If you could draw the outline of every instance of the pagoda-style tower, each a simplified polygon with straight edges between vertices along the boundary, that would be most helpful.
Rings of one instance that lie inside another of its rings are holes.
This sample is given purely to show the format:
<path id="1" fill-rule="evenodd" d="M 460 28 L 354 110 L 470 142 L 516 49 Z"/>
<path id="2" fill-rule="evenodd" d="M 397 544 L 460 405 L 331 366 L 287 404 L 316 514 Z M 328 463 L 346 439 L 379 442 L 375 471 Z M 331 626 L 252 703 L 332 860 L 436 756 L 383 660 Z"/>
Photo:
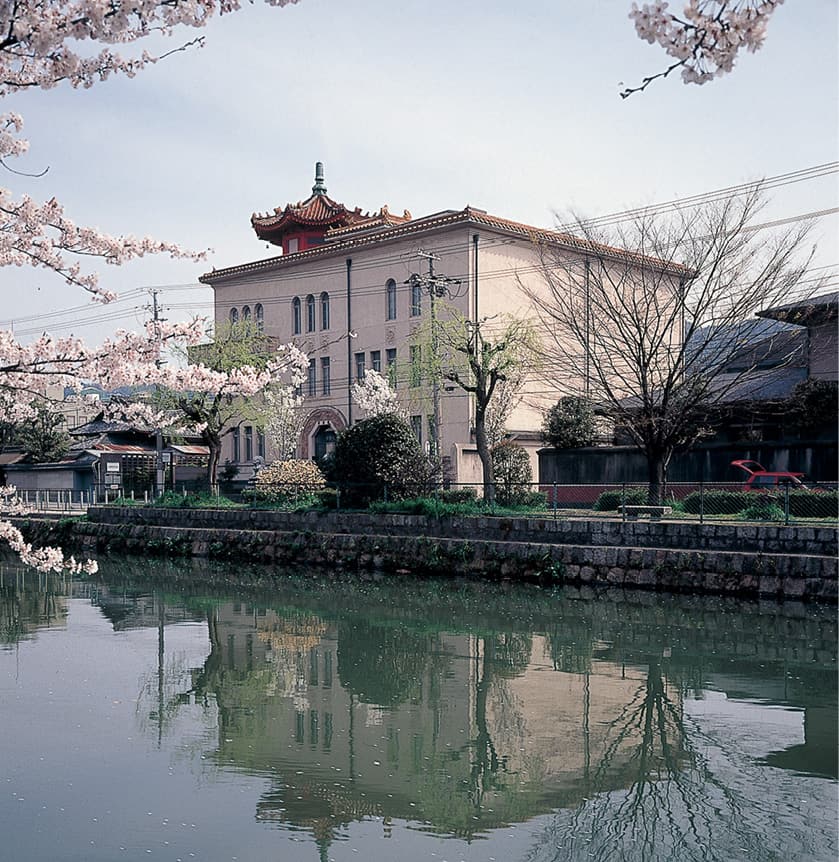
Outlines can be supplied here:
<path id="1" fill-rule="evenodd" d="M 299 253 L 323 244 L 333 231 L 340 231 L 341 235 L 356 227 L 360 228 L 399 224 L 411 219 L 410 213 L 406 210 L 403 216 L 392 215 L 384 205 L 377 214 L 362 213 L 360 208 L 350 209 L 328 197 L 324 180 L 323 163 L 317 162 L 315 166 L 315 181 L 311 196 L 304 201 L 275 208 L 273 213 L 251 215 L 251 222 L 258 238 L 282 248 L 284 254 Z"/>

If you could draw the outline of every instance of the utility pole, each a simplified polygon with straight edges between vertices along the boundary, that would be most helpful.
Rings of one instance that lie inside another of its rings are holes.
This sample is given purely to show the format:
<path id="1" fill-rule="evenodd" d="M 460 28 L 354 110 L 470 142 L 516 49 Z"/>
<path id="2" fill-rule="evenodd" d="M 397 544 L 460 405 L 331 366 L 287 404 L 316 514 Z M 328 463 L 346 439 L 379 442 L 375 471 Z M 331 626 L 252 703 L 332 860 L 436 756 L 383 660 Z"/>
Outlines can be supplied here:
<path id="1" fill-rule="evenodd" d="M 165 466 L 163 460 L 163 447 L 162 432 L 159 426 L 155 430 L 156 463 L 155 478 L 155 497 L 159 497 L 163 494 L 165 486 Z M 153 311 L 153 320 L 156 343 L 159 351 L 161 342 L 160 331 L 160 323 L 164 320 L 160 316 L 160 310 L 158 302 L 158 293 L 160 292 L 156 289 L 152 289 Z M 163 362 L 159 355 L 156 361 L 157 368 L 160 368 Z"/>
<path id="2" fill-rule="evenodd" d="M 448 296 L 450 287 L 461 283 L 460 279 L 454 279 L 434 272 L 434 262 L 441 259 L 431 252 L 419 251 L 418 256 L 428 261 L 428 272 L 426 278 L 414 272 L 406 282 L 412 286 L 421 288 L 428 293 L 430 302 L 429 316 L 433 375 L 432 380 L 433 435 L 431 442 L 431 450 L 438 464 L 440 463 L 441 394 L 440 387 L 440 375 L 437 368 L 439 361 L 439 335 L 436 300 Z"/>

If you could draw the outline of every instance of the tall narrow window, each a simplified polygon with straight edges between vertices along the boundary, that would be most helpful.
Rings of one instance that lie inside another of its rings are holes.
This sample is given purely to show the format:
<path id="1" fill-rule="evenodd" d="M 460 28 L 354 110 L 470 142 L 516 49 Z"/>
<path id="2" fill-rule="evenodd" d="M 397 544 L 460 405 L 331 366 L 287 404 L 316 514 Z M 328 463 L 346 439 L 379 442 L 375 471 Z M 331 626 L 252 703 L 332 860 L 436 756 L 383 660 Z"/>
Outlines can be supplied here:
<path id="1" fill-rule="evenodd" d="M 302 327 L 301 320 L 301 302 L 299 297 L 294 297 L 292 304 L 293 328 L 293 335 L 300 335 Z"/>
<path id="2" fill-rule="evenodd" d="M 260 332 L 264 332 L 264 310 L 262 304 L 259 303 L 255 305 L 254 311 L 257 330 Z"/>
<path id="3" fill-rule="evenodd" d="M 397 286 L 395 280 L 389 279 L 386 283 L 386 320 L 395 320 L 397 316 Z"/>
<path id="4" fill-rule="evenodd" d="M 377 350 L 375 351 L 371 351 L 370 355 L 371 369 L 381 374 L 382 369 L 381 356 L 381 351 Z"/>
<path id="5" fill-rule="evenodd" d="M 329 294 L 326 292 L 322 292 L 320 296 L 321 314 L 321 330 L 327 330 L 330 328 L 330 305 Z"/>
<path id="6" fill-rule="evenodd" d="M 244 430 L 245 448 L 245 461 L 250 463 L 253 459 L 253 430 L 252 426 L 245 426 Z"/>
<path id="7" fill-rule="evenodd" d="M 249 306 L 245 305 L 242 309 L 242 321 L 249 321 L 251 318 L 251 310 Z"/>
<path id="8" fill-rule="evenodd" d="M 316 360 L 313 358 L 309 360 L 308 370 L 307 391 L 309 396 L 316 396 Z"/>
<path id="9" fill-rule="evenodd" d="M 397 348 L 388 348 L 386 351 L 386 368 L 388 381 L 391 387 L 395 389 L 397 385 Z"/>
<path id="10" fill-rule="evenodd" d="M 358 382 L 363 382 L 365 369 L 365 352 L 355 353 L 355 358 L 356 378 Z"/>
<path id="11" fill-rule="evenodd" d="M 241 459 L 240 432 L 238 427 L 232 432 L 233 452 L 233 457 L 232 459 L 234 463 L 239 463 Z"/>
<path id="12" fill-rule="evenodd" d="M 265 435 L 263 431 L 259 430 L 257 432 L 257 453 L 258 457 L 263 458 L 265 457 Z"/>
<path id="13" fill-rule="evenodd" d="M 418 441 L 422 444 L 422 433 L 423 417 L 420 415 L 412 415 L 410 418 L 410 422 L 412 430 Z"/>
<path id="14" fill-rule="evenodd" d="M 311 332 L 315 331 L 316 325 L 315 297 L 311 294 L 306 297 L 306 315 L 307 325 L 306 323 L 307 332 Z"/>
<path id="15" fill-rule="evenodd" d="M 329 357 L 321 357 L 321 371 L 322 393 L 325 396 L 330 395 L 331 391 L 331 363 Z"/>
<path id="16" fill-rule="evenodd" d="M 415 387 L 420 386 L 422 381 L 422 355 L 420 346 L 410 346 L 410 386 Z"/>
<path id="17" fill-rule="evenodd" d="M 410 316 L 420 316 L 422 312 L 422 288 L 419 282 L 411 281 L 411 293 Z"/>
<path id="18" fill-rule="evenodd" d="M 229 321 L 231 325 L 237 324 L 239 320 L 239 314 L 238 309 L 234 307 L 230 309 L 229 316 Z"/>

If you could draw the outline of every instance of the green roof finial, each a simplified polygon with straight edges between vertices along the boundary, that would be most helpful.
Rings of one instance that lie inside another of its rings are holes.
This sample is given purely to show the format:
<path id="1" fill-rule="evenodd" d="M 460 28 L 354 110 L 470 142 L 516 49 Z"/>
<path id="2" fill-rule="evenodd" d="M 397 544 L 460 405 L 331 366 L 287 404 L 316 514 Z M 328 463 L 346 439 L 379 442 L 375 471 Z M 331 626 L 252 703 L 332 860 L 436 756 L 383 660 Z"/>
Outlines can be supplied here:
<path id="1" fill-rule="evenodd" d="M 324 184 L 324 171 L 322 162 L 318 161 L 315 166 L 315 184 L 312 188 L 313 194 L 325 194 L 327 190 Z"/>

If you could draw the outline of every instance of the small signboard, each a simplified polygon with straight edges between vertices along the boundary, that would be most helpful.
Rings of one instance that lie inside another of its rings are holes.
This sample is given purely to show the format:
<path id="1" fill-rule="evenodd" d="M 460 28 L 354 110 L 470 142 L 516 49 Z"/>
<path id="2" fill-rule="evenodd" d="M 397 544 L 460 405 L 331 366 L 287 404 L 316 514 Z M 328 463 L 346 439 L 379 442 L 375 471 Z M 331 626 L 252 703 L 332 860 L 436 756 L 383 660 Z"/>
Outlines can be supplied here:
<path id="1" fill-rule="evenodd" d="M 120 472 L 120 466 L 119 462 L 114 462 L 108 461 L 110 462 L 106 462 L 106 472 L 111 473 L 116 472 Z"/>
<path id="2" fill-rule="evenodd" d="M 163 452 L 162 454 L 161 452 L 162 458 L 162 462 L 167 464 L 171 463 L 172 457 L 171 453 L 169 452 Z"/>

